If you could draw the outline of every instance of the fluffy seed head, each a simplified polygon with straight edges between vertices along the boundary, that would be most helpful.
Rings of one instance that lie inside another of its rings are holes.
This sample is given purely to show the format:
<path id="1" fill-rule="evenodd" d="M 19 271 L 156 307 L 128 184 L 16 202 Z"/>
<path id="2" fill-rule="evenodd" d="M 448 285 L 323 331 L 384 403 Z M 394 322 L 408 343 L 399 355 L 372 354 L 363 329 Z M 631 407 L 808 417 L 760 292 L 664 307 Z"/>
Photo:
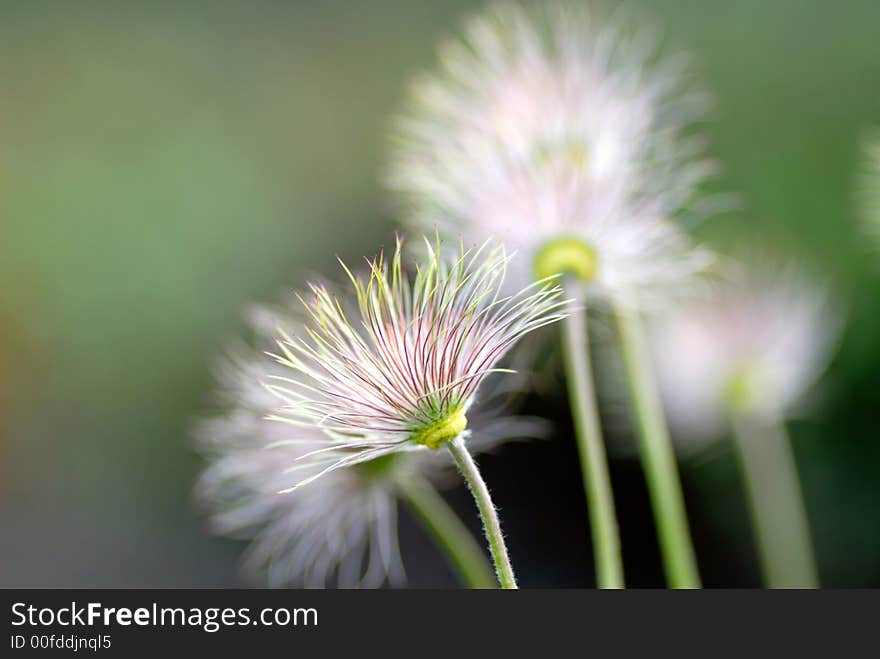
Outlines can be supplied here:
<path id="1" fill-rule="evenodd" d="M 706 104 L 705 96 L 692 90 L 687 64 L 682 58 L 659 58 L 657 42 L 647 31 L 601 21 L 580 10 L 552 4 L 540 14 L 502 5 L 468 22 L 464 40 L 447 42 L 441 49 L 439 71 L 415 81 L 407 108 L 399 119 L 388 183 L 402 199 L 411 225 L 478 242 L 491 235 L 503 240 L 520 254 L 511 278 L 518 286 L 544 275 L 562 272 L 575 276 L 590 294 L 649 298 L 706 267 L 709 253 L 695 249 L 669 217 L 687 212 L 701 214 L 694 189 L 714 168 L 702 155 L 702 141 L 685 135 Z"/>
<path id="2" fill-rule="evenodd" d="M 303 467 L 299 460 L 306 453 L 328 447 L 329 441 L 318 429 L 288 427 L 266 419 L 278 406 L 278 401 L 262 384 L 281 369 L 265 356 L 243 349 L 224 361 L 218 379 L 224 395 L 225 412 L 198 423 L 197 432 L 198 447 L 209 461 L 196 486 L 197 500 L 209 511 L 212 529 L 218 534 L 253 540 L 244 563 L 248 572 L 265 575 L 272 586 L 292 584 L 321 588 L 333 582 L 341 587 L 378 587 L 385 579 L 397 584 L 404 578 L 397 542 L 397 500 L 393 473 L 422 468 L 411 461 L 378 465 L 364 464 L 361 469 L 343 470 L 328 475 L 314 486 L 294 495 L 280 493 L 321 470 L 317 464 Z"/>
<path id="3" fill-rule="evenodd" d="M 440 485 L 454 481 L 450 477 L 454 465 L 446 451 L 415 451 L 391 454 L 326 474 L 303 490 L 283 493 L 322 470 L 322 465 L 301 458 L 336 443 L 315 426 L 298 427 L 271 420 L 283 403 L 264 386 L 273 377 L 286 377 L 287 369 L 261 351 L 272 343 L 280 327 L 289 334 L 302 333 L 302 321 L 296 308 L 258 308 L 250 315 L 256 338 L 256 348 L 240 346 L 223 359 L 217 372 L 220 412 L 197 423 L 196 431 L 197 447 L 207 460 L 196 487 L 197 502 L 208 512 L 214 533 L 252 541 L 244 564 L 248 572 L 266 578 L 272 587 L 290 584 L 307 586 L 376 587 L 386 581 L 396 585 L 403 581 L 404 573 L 397 542 L 397 506 L 402 480 L 424 479 Z M 507 440 L 541 436 L 547 428 L 541 420 L 499 415 L 506 392 L 492 387 L 479 407 L 470 413 L 478 434 L 467 443 L 473 452 L 491 451 Z"/>
<path id="4" fill-rule="evenodd" d="M 411 277 L 403 267 L 400 240 L 389 263 L 383 254 L 369 260 L 369 276 L 357 276 L 347 269 L 351 292 L 336 292 L 322 284 L 311 284 L 309 295 L 301 298 L 308 317 L 304 331 L 297 335 L 283 334 L 278 344 L 277 362 L 284 370 L 268 388 L 284 403 L 271 419 L 301 427 L 318 428 L 332 441 L 330 446 L 302 457 L 304 463 L 325 465 L 321 471 L 298 485 L 338 469 L 399 452 L 438 447 L 467 431 L 467 414 L 479 387 L 488 374 L 502 370 L 495 365 L 521 336 L 563 317 L 566 303 L 559 300 L 559 288 L 543 280 L 509 296 L 502 293 L 505 271 L 510 260 L 500 245 L 485 243 L 480 248 L 451 250 L 426 241 L 427 256 Z"/>
<path id="5" fill-rule="evenodd" d="M 780 419 L 791 413 L 794 405 L 824 370 L 839 332 L 840 312 L 831 303 L 827 291 L 793 269 L 764 269 L 750 273 L 737 281 L 724 282 L 710 296 L 690 302 L 660 318 L 653 331 L 653 348 L 663 395 L 673 424 L 685 437 L 706 438 L 722 433 L 729 413 L 742 413 Z"/>

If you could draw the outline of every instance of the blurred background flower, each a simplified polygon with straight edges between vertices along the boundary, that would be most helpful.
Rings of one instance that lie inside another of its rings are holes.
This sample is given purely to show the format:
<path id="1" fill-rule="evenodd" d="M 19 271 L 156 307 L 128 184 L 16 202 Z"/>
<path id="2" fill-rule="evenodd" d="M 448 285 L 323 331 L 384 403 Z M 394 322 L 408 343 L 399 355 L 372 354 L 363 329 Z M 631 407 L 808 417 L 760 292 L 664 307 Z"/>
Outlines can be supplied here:
<path id="1" fill-rule="evenodd" d="M 704 250 L 696 249 L 670 220 L 707 205 L 695 192 L 716 167 L 704 154 L 705 142 L 692 132 L 708 106 L 707 96 L 694 86 L 692 66 L 682 52 L 663 53 L 660 37 L 642 17 L 607 16 L 576 3 L 548 2 L 530 10 L 504 2 L 465 21 L 464 38 L 443 42 L 436 71 L 415 78 L 395 131 L 388 185 L 399 198 L 403 216 L 416 228 L 478 243 L 490 238 L 501 239 L 520 256 L 510 264 L 513 288 L 562 271 L 577 275 L 590 299 L 636 297 L 642 302 L 668 295 L 712 259 Z"/>
<path id="2" fill-rule="evenodd" d="M 263 386 L 270 377 L 284 371 L 266 356 L 257 351 L 229 356 L 219 370 L 218 383 L 228 408 L 198 424 L 196 434 L 200 450 L 208 462 L 195 488 L 200 502 L 210 513 L 213 532 L 252 541 L 245 564 L 247 574 L 266 574 L 268 585 L 281 586 L 291 583 L 308 587 L 377 587 L 387 579 L 393 584 L 402 583 L 404 573 L 397 540 L 397 499 L 393 474 L 399 469 L 419 469 L 415 464 L 386 461 L 331 473 L 294 495 L 284 491 L 321 471 L 321 464 L 304 464 L 299 460 L 310 451 L 325 449 L 331 441 L 316 428 L 293 428 L 266 418 L 279 408 L 279 400 Z"/>
<path id="3" fill-rule="evenodd" d="M 199 465 L 187 438 L 191 415 L 208 404 L 212 358 L 229 337 L 241 333 L 240 309 L 247 300 L 272 298 L 278 286 L 301 280 L 303 271 L 335 271 L 334 252 L 351 261 L 389 241 L 395 219 L 379 182 L 390 121 L 411 75 L 432 65 L 437 37 L 457 31 L 462 16 L 483 6 L 466 0 L 293 3 L 125 3 L 36 0 L 0 5 L 0 328 L 0 584 L 36 586 L 218 586 L 239 584 L 237 566 L 242 544 L 205 535 L 190 504 L 190 487 Z M 812 270 L 830 273 L 850 305 L 840 347 L 823 380 L 823 400 L 812 416 L 789 424 L 824 584 L 880 586 L 880 518 L 876 515 L 880 462 L 876 417 L 880 379 L 880 299 L 875 268 L 855 227 L 853 183 L 863 169 L 862 130 L 880 122 L 880 43 L 876 38 L 880 9 L 876 0 L 744 2 L 660 0 L 634 3 L 656 14 L 675 43 L 689 50 L 716 101 L 705 131 L 723 173 L 707 190 L 739 190 L 747 209 L 700 225 L 697 236 L 722 251 L 740 242 L 782 245 L 803 255 Z M 570 441 L 517 443 L 479 461 L 501 511 L 522 586 L 592 585 L 593 579 L 575 448 Z M 682 473 L 703 581 L 708 585 L 756 585 L 760 579 L 733 455 L 719 451 L 684 463 Z M 630 458 L 611 464 L 629 584 L 663 584 L 640 467 Z M 455 585 L 455 578 L 429 540 L 402 511 L 398 531 L 410 585 Z M 556 419 L 558 436 L 571 434 L 560 373 L 556 397 L 526 400 L 526 411 Z M 458 487 L 449 497 L 476 534 L 480 532 L 467 492 Z"/>
<path id="4" fill-rule="evenodd" d="M 793 266 L 763 261 L 752 255 L 750 263 L 742 263 L 740 271 L 701 298 L 672 309 L 655 321 L 653 350 L 665 405 L 681 437 L 704 443 L 732 431 L 742 468 L 742 479 L 755 525 L 754 535 L 765 575 L 765 585 L 772 587 L 817 587 L 819 583 L 809 523 L 790 442 L 785 429 L 786 420 L 795 414 L 804 396 L 825 369 L 835 347 L 843 320 L 843 303 L 834 297 L 826 283 L 813 281 Z"/>
<path id="5" fill-rule="evenodd" d="M 654 323 L 652 343 L 658 378 L 670 419 L 680 437 L 707 442 L 724 434 L 730 415 L 741 413 L 781 422 L 796 413 L 796 406 L 827 366 L 844 322 L 842 301 L 833 297 L 826 284 L 814 282 L 792 266 L 758 262 L 741 264 L 738 272 L 725 282 L 718 282 L 702 295 L 658 315 Z"/>

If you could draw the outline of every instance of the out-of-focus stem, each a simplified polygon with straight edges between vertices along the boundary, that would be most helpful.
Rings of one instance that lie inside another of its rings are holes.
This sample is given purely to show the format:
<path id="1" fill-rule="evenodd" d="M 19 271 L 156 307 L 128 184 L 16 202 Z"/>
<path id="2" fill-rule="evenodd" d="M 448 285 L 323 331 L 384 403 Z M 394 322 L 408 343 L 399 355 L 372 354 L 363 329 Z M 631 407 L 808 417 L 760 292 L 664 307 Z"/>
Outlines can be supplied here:
<path id="1" fill-rule="evenodd" d="M 630 389 L 640 444 L 640 453 L 650 495 L 667 581 L 672 588 L 697 588 L 701 586 L 689 528 L 683 494 L 675 456 L 655 379 L 642 320 L 636 311 L 618 303 L 615 308 L 623 360 Z"/>
<path id="2" fill-rule="evenodd" d="M 474 589 L 489 589 L 498 588 L 492 569 L 483 550 L 469 531 L 439 493 L 424 479 L 414 476 L 409 476 L 398 479 L 400 490 L 412 509 L 424 526 L 432 535 L 464 583 Z"/>
<path id="3" fill-rule="evenodd" d="M 600 427 L 591 368 L 586 310 L 576 308 L 562 323 L 564 359 L 569 397 L 588 508 L 594 550 L 597 584 L 601 588 L 624 588 L 624 580 L 618 526 L 605 449 Z"/>
<path id="4" fill-rule="evenodd" d="M 789 440 L 783 425 L 742 414 L 733 414 L 732 423 L 760 557 L 766 585 L 771 588 L 817 588 L 819 583 L 808 521 L 796 467 Z"/>

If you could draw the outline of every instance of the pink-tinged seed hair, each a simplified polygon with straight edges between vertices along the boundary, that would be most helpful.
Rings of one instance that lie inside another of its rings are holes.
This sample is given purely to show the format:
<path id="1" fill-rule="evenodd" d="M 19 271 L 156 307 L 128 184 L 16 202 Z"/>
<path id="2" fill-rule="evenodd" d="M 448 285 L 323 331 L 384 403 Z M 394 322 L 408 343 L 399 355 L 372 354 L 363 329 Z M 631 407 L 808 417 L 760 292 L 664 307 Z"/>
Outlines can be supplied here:
<path id="1" fill-rule="evenodd" d="M 564 317 L 567 302 L 560 300 L 560 289 L 550 281 L 539 281 L 511 295 L 503 292 L 505 272 L 510 259 L 500 244 L 487 242 L 474 249 L 450 249 L 426 240 L 426 258 L 415 263 L 412 276 L 403 268 L 403 245 L 399 239 L 390 262 L 382 253 L 368 261 L 368 276 L 356 276 L 343 264 L 350 283 L 349 291 L 338 291 L 323 284 L 310 284 L 310 294 L 300 297 L 308 317 L 303 331 L 295 336 L 282 331 L 274 357 L 285 373 L 274 376 L 266 387 L 283 402 L 271 420 L 319 429 L 333 442 L 304 456 L 297 467 L 319 463 L 325 466 L 318 474 L 297 484 L 297 488 L 331 471 L 401 451 L 419 450 L 465 432 L 465 416 L 487 374 L 502 371 L 496 364 L 523 335 Z"/>

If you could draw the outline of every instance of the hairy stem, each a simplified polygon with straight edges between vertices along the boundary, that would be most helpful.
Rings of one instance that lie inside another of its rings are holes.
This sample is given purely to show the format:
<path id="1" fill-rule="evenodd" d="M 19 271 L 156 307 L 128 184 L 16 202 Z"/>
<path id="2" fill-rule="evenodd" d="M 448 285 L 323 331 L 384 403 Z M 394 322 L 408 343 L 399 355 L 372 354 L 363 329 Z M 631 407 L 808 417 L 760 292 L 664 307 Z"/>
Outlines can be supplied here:
<path id="1" fill-rule="evenodd" d="M 630 389 L 640 444 L 640 453 L 650 495 L 667 581 L 672 588 L 700 588 L 700 582 L 676 459 L 655 380 L 642 321 L 638 313 L 621 305 L 617 305 L 616 316 L 624 364 Z"/>
<path id="2" fill-rule="evenodd" d="M 562 323 L 564 359 L 569 397 L 589 514 L 594 551 L 597 585 L 601 588 L 624 588 L 624 580 L 618 527 L 605 449 L 600 427 L 591 369 L 586 310 L 575 310 Z"/>
<path id="3" fill-rule="evenodd" d="M 411 508 L 423 525 L 446 555 L 450 563 L 464 583 L 474 589 L 492 589 L 498 587 L 491 566 L 483 550 L 459 518 L 433 486 L 423 479 L 415 476 L 398 478 L 398 487 Z"/>
<path id="4" fill-rule="evenodd" d="M 487 487 L 472 457 L 466 447 L 462 438 L 458 438 L 446 443 L 474 498 L 483 524 L 485 534 L 488 541 L 498 580 L 503 589 L 516 589 L 517 585 L 504 540 L 496 510 Z"/>

